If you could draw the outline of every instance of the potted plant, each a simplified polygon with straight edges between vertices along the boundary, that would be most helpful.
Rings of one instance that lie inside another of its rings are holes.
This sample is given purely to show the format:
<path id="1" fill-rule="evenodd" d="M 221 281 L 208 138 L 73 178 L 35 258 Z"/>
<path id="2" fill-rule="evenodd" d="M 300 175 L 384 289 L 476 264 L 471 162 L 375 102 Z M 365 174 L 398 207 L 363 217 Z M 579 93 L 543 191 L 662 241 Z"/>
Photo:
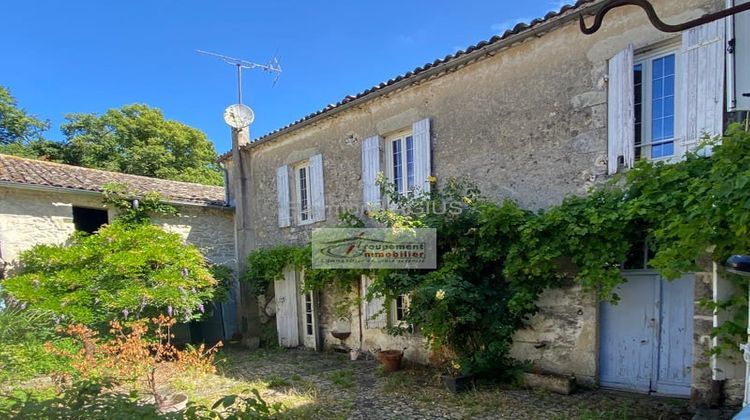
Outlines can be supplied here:
<path id="1" fill-rule="evenodd" d="M 382 365 L 385 371 L 390 372 L 394 372 L 400 370 L 401 366 L 401 361 L 403 357 L 403 350 L 382 350 L 377 352 L 376 356 Z"/>
<path id="2" fill-rule="evenodd" d="M 451 392 L 456 393 L 471 389 L 474 384 L 474 376 L 472 375 L 463 373 L 460 364 L 455 361 L 451 361 L 447 366 L 445 374 L 441 375 L 441 378 L 444 386 Z"/>

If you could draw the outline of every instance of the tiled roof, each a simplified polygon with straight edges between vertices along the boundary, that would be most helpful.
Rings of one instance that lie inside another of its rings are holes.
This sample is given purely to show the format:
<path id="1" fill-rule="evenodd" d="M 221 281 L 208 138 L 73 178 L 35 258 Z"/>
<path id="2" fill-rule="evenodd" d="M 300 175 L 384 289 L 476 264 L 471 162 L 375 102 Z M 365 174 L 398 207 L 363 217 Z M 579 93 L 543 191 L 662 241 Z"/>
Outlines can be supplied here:
<path id="1" fill-rule="evenodd" d="M 19 184 L 31 186 L 61 188 L 92 192 L 101 192 L 105 184 L 116 182 L 127 184 L 130 188 L 139 193 L 154 191 L 160 193 L 164 199 L 171 202 L 205 206 L 226 206 L 224 199 L 224 188 L 220 187 L 152 178 L 106 171 L 24 158 L 0 154 L 0 184 L 6 183 Z"/>
<path id="2" fill-rule="evenodd" d="M 449 66 L 460 59 L 479 50 L 505 41 L 509 41 L 513 38 L 519 38 L 537 28 L 541 25 L 564 15 L 569 15 L 597 2 L 599 0 L 579 0 L 573 5 L 565 5 L 558 12 L 551 11 L 543 17 L 535 19 L 528 23 L 520 23 L 500 35 L 496 35 L 487 40 L 482 41 L 457 52 L 423 65 L 389 80 L 353 95 L 349 95 L 335 104 L 330 104 L 323 108 L 285 126 L 254 139 L 250 146 L 254 144 L 270 138 L 287 131 L 311 119 L 340 110 L 342 106 L 360 99 L 365 100 L 384 89 L 403 82 L 407 83 L 426 72 L 439 66 Z M 231 150 L 220 156 L 218 160 L 223 160 L 231 155 Z"/>

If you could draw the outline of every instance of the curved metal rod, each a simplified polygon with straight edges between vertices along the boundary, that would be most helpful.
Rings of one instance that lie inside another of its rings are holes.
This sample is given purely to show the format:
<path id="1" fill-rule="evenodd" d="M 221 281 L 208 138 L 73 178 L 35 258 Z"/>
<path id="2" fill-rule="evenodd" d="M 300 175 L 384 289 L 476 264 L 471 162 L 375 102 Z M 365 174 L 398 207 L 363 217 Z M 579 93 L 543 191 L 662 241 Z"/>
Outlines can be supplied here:
<path id="1" fill-rule="evenodd" d="M 646 13 L 651 24 L 660 31 L 672 33 L 679 32 L 745 11 L 750 10 L 750 2 L 736 6 L 717 12 L 705 15 L 699 18 L 680 24 L 673 25 L 663 22 L 658 16 L 653 6 L 646 0 L 611 0 L 601 5 L 595 16 L 594 22 L 591 27 L 587 27 L 583 14 L 579 16 L 579 22 L 581 31 L 585 34 L 590 35 L 596 32 L 600 29 L 605 15 L 611 10 L 623 6 L 632 5 L 641 7 Z"/>

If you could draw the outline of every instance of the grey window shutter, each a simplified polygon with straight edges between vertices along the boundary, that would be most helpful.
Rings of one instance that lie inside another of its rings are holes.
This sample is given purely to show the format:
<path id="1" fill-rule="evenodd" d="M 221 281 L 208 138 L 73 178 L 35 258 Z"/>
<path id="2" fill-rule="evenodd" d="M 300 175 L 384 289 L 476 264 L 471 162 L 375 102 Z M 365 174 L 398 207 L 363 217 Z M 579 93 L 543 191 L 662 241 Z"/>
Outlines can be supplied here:
<path id="1" fill-rule="evenodd" d="M 277 167 L 276 178 L 278 209 L 278 221 L 279 227 L 285 227 L 290 226 L 291 222 L 290 214 L 289 183 L 288 167 L 286 165 L 278 168 Z"/>
<path id="2" fill-rule="evenodd" d="M 377 185 L 377 177 L 380 172 L 380 139 L 377 135 L 365 139 L 362 144 L 362 169 L 363 191 L 363 198 L 365 207 L 367 210 L 380 208 L 381 204 L 381 195 L 380 186 Z"/>
<path id="3" fill-rule="evenodd" d="M 725 20 L 721 19 L 716 21 L 685 31 L 682 40 L 682 100 L 683 152 L 690 150 L 706 135 L 711 137 L 723 134 L 725 58 Z"/>
<path id="4" fill-rule="evenodd" d="M 326 214 L 324 187 L 323 160 L 321 153 L 313 156 L 309 159 L 310 185 L 310 193 L 312 208 L 312 220 L 316 222 L 325 220 Z"/>
<path id="5" fill-rule="evenodd" d="M 430 121 L 428 118 L 414 123 L 412 128 L 414 145 L 414 151 L 415 185 L 425 193 L 429 193 L 431 186 L 428 179 L 432 173 L 431 156 Z"/>
<path id="6" fill-rule="evenodd" d="M 634 49 L 630 44 L 626 49 L 622 51 L 609 60 L 608 81 L 608 174 L 617 173 L 619 158 L 623 158 L 625 166 L 629 168 L 633 166 L 635 153 L 635 134 L 634 101 L 635 90 L 634 85 Z"/>
<path id="7" fill-rule="evenodd" d="M 365 318 L 365 328 L 370 329 L 385 328 L 387 325 L 385 306 L 385 297 L 381 296 L 372 298 L 369 302 L 365 298 L 372 282 L 372 280 L 368 277 L 363 275 L 361 279 L 362 283 L 363 299 L 363 315 Z"/>

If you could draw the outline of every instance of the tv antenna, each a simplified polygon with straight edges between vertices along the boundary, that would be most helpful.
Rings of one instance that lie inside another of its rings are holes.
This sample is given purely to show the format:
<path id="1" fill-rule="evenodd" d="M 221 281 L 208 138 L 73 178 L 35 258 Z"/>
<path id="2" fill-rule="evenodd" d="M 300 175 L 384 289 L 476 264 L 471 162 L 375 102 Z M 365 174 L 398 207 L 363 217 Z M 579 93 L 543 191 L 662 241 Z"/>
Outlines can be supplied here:
<path id="1" fill-rule="evenodd" d="M 276 57 L 272 58 L 267 64 L 261 64 L 248 61 L 237 58 L 231 57 L 216 53 L 202 50 L 196 50 L 198 53 L 215 57 L 220 59 L 226 63 L 236 67 L 237 71 L 238 103 L 242 106 L 242 70 L 246 69 L 250 70 L 255 69 L 259 69 L 270 74 L 276 74 L 273 82 L 274 86 L 282 73 L 282 69 Z"/>

